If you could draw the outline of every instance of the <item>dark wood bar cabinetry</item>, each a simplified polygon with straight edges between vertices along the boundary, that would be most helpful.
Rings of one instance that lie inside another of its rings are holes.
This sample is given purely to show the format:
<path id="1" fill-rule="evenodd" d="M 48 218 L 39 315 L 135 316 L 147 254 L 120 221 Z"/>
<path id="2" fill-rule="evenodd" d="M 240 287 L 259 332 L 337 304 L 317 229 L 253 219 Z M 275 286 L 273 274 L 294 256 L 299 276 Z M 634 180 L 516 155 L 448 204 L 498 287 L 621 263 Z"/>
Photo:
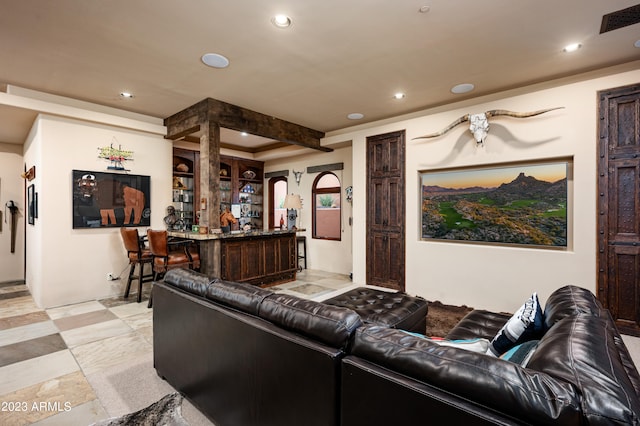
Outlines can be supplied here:
<path id="1" fill-rule="evenodd" d="M 173 238 L 190 240 L 201 245 L 210 244 L 219 247 L 212 251 L 219 254 L 211 258 L 201 255 L 201 272 L 211 277 L 219 277 L 227 281 L 243 282 L 265 287 L 271 285 L 295 280 L 297 271 L 296 230 L 273 230 L 261 231 L 257 230 L 245 232 L 236 231 L 222 234 L 204 234 L 180 231 L 170 231 L 169 236 Z"/>
<path id="2" fill-rule="evenodd" d="M 296 234 L 294 233 L 247 235 L 240 237 L 225 238 L 221 240 L 221 278 L 225 280 L 250 283 L 256 285 L 262 286 L 295 280 L 297 268 L 296 259 Z"/>

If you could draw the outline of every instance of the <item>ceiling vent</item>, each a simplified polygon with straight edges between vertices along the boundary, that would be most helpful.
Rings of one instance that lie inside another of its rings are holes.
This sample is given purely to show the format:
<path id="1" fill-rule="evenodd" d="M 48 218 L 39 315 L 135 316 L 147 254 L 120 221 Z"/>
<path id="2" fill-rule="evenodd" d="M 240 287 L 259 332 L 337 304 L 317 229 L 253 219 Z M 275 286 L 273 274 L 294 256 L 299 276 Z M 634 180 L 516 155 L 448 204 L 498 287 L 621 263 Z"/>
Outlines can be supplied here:
<path id="1" fill-rule="evenodd" d="M 640 4 L 604 15 L 601 24 L 600 34 L 621 28 L 635 24 L 640 22 Z"/>

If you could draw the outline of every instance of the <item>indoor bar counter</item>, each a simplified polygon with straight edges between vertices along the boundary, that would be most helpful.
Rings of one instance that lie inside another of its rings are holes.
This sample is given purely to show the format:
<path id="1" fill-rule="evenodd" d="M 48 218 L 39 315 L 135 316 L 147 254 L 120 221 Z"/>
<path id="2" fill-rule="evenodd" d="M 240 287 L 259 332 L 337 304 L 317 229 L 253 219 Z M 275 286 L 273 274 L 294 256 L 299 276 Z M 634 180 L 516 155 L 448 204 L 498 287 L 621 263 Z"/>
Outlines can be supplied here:
<path id="1" fill-rule="evenodd" d="M 219 277 L 224 280 L 239 282 L 245 282 L 264 287 L 295 280 L 297 268 L 297 256 L 296 233 L 302 230 L 284 230 L 277 229 L 269 230 L 233 231 L 229 233 L 208 234 L 192 232 L 169 231 L 168 235 L 173 238 L 192 240 L 200 245 L 201 271 L 211 277 Z"/>

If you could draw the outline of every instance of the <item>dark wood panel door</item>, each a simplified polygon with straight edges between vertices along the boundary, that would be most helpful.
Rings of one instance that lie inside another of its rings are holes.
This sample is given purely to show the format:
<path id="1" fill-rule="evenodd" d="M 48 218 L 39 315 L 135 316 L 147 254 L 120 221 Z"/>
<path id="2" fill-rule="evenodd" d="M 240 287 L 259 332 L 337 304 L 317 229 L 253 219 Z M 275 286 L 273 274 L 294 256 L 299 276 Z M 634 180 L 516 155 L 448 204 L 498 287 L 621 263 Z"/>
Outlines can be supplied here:
<path id="1" fill-rule="evenodd" d="M 633 85 L 599 92 L 600 143 L 599 148 L 598 183 L 598 297 L 611 312 L 620 330 L 624 333 L 640 336 L 640 85 Z"/>
<path id="2" fill-rule="evenodd" d="M 405 289 L 405 154 L 405 131 L 400 131 L 367 138 L 367 283 L 399 290 Z"/>

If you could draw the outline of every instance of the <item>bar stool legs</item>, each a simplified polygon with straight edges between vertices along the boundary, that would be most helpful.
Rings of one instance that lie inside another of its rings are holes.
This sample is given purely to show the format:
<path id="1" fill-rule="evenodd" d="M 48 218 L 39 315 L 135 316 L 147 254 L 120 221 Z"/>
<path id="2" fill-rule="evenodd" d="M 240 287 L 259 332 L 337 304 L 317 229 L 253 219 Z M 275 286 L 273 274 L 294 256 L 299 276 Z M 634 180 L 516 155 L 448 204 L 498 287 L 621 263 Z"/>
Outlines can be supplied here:
<path id="1" fill-rule="evenodd" d="M 296 237 L 297 247 L 296 247 L 298 266 L 298 271 L 301 272 L 303 268 L 300 264 L 300 260 L 304 260 L 304 269 L 307 269 L 307 263 L 306 258 L 307 254 L 306 247 L 306 237 L 304 236 L 298 236 Z M 301 255 L 300 253 L 300 244 L 302 244 L 302 247 L 303 251 Z"/>

